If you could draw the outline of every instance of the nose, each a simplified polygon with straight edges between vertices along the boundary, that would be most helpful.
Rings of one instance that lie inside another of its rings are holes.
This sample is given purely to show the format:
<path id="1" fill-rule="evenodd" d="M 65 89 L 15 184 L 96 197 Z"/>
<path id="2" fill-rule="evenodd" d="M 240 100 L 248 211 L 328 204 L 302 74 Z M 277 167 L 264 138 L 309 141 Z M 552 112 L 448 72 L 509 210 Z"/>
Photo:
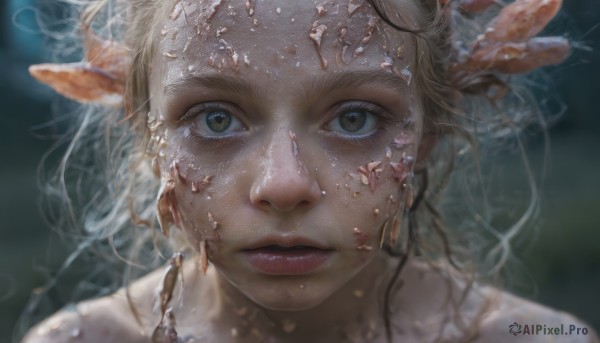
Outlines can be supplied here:
<path id="1" fill-rule="evenodd" d="M 257 175 L 251 189 L 250 200 L 253 205 L 265 211 L 289 212 L 296 210 L 306 210 L 315 206 L 321 198 L 321 190 L 314 176 L 310 174 L 309 170 L 300 159 L 297 143 L 285 134 L 276 133 L 269 143 L 268 147 L 264 153 L 263 162 L 257 171 Z"/>

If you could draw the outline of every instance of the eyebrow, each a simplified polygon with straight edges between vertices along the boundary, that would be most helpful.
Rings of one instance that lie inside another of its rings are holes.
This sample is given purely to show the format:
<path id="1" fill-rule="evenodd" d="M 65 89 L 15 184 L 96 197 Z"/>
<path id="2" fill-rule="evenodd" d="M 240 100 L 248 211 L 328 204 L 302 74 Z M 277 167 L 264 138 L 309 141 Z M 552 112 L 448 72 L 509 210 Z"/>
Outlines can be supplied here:
<path id="1" fill-rule="evenodd" d="M 379 84 L 390 88 L 399 93 L 406 93 L 409 88 L 407 82 L 394 74 L 381 70 L 361 70 L 358 71 L 330 72 L 323 76 L 309 78 L 307 83 L 302 82 L 300 90 L 304 96 L 316 96 L 328 93 L 338 89 L 349 89 L 371 84 Z M 255 95 L 259 93 L 259 88 L 254 83 L 236 76 L 215 74 L 189 74 L 181 77 L 164 87 L 166 95 L 175 95 L 194 86 L 228 92 L 243 94 Z"/>

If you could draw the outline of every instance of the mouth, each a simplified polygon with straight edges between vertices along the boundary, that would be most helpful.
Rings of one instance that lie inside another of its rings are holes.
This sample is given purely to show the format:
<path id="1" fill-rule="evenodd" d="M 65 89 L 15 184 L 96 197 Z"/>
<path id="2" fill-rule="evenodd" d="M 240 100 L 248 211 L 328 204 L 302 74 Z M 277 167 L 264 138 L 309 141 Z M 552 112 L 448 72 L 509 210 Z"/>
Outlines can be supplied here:
<path id="1" fill-rule="evenodd" d="M 262 244 L 242 251 L 250 265 L 260 272 L 269 275 L 304 275 L 315 271 L 327 261 L 335 250 L 321 245 L 316 246 L 311 243 L 303 244 L 294 244 L 291 242 L 280 242 L 275 244 Z"/>

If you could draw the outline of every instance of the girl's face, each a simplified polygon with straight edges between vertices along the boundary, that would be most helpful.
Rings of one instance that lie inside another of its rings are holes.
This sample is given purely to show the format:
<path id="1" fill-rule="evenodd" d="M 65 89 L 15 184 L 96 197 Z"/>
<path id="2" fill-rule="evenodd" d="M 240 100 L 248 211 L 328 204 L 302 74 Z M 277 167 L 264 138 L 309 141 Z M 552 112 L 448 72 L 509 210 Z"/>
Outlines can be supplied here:
<path id="1" fill-rule="evenodd" d="M 409 178 L 422 120 L 410 75 L 414 62 L 414 46 L 409 35 L 397 32 L 383 23 L 367 2 L 353 1 L 314 3 L 310 1 L 241 1 L 179 1 L 165 16 L 156 30 L 160 40 L 153 58 L 151 81 L 151 116 L 163 121 L 163 130 L 156 131 L 166 142 L 159 153 L 163 183 L 173 179 L 175 196 L 170 208 L 175 221 L 199 251 L 202 240 L 207 242 L 209 257 L 221 276 L 254 302 L 271 309 L 293 310 L 314 307 L 342 288 L 360 272 L 372 267 L 382 239 L 388 240 L 394 221 L 400 220 L 402 204 L 408 195 Z M 391 18 L 400 24 L 406 24 L 399 18 Z"/>

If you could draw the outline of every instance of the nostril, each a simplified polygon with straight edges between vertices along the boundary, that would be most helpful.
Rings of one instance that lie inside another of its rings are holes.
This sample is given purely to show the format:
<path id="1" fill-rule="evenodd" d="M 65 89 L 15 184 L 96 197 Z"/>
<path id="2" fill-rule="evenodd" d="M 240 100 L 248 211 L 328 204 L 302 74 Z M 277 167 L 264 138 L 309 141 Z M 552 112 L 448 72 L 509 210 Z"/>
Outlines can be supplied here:
<path id="1" fill-rule="evenodd" d="M 310 202 L 306 200 L 303 200 L 299 202 L 298 205 L 298 206 L 302 206 L 302 207 L 306 206 L 310 204 Z"/>

